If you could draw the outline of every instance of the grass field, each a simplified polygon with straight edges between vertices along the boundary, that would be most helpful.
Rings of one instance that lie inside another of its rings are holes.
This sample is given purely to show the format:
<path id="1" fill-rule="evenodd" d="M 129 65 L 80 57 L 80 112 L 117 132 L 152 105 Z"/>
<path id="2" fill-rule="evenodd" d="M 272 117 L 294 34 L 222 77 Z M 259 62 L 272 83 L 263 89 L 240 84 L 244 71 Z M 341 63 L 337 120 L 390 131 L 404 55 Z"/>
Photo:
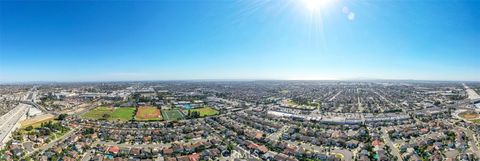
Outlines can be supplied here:
<path id="1" fill-rule="evenodd" d="M 199 112 L 201 117 L 208 116 L 218 115 L 219 113 L 220 112 L 210 107 L 204 107 L 202 108 L 191 109 L 191 112 L 195 111 Z"/>
<path id="2" fill-rule="evenodd" d="M 115 120 L 123 121 L 127 121 L 132 119 L 135 109 L 134 107 L 127 107 L 117 108 L 115 109 L 111 107 L 98 107 L 82 115 L 83 118 L 90 119 L 106 119 L 112 121 L 117 121 Z M 104 118 L 104 116 L 106 113 L 108 117 Z"/>
<path id="3" fill-rule="evenodd" d="M 478 120 L 473 120 L 471 121 L 477 124 L 480 124 L 480 119 L 476 119 Z"/>
<path id="4" fill-rule="evenodd" d="M 298 105 L 298 104 L 294 102 L 294 101 L 290 99 L 286 99 L 286 100 L 281 101 L 288 106 L 293 107 L 299 106 Z"/>
<path id="5" fill-rule="evenodd" d="M 185 118 L 183 114 L 178 110 L 162 110 L 162 114 L 164 119 L 167 120 L 171 120 L 169 121 L 176 120 L 180 120 Z"/>
<path id="6" fill-rule="evenodd" d="M 112 113 L 111 114 L 111 118 L 114 120 L 127 121 L 131 120 L 133 114 L 135 110 L 135 108 L 133 107 L 126 107 L 128 108 L 121 107 L 123 108 L 118 108 Z"/>
<path id="7" fill-rule="evenodd" d="M 163 120 L 162 116 L 161 115 L 160 110 L 155 107 L 138 107 L 137 110 L 137 112 L 135 116 L 135 119 L 139 121 L 156 121 Z"/>

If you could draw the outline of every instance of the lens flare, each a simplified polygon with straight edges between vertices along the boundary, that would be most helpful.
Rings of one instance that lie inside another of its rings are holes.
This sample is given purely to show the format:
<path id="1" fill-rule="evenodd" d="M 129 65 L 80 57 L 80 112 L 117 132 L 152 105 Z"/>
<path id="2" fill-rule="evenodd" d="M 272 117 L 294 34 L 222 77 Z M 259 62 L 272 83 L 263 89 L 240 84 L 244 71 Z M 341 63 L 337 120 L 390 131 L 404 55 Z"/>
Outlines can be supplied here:
<path id="1" fill-rule="evenodd" d="M 311 11 L 317 11 L 324 7 L 328 5 L 331 0 L 303 0 L 303 2 L 306 8 Z"/>

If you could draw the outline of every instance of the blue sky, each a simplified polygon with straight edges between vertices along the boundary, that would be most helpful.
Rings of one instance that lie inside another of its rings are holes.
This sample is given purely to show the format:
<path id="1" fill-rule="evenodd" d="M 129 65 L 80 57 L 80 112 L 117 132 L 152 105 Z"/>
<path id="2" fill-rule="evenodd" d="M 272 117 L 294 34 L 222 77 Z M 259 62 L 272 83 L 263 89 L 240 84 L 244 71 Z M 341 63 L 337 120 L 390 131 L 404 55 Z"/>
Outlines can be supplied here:
<path id="1" fill-rule="evenodd" d="M 208 0 L 173 1 L 82 1 L 67 2 L 57 1 L 0 1 L 0 81 L 77 81 L 218 79 L 353 79 L 359 78 L 441 80 L 480 80 L 480 1 L 425 1 L 403 0 L 399 1 L 337 0 L 324 0 L 313 7 L 301 0 Z"/>

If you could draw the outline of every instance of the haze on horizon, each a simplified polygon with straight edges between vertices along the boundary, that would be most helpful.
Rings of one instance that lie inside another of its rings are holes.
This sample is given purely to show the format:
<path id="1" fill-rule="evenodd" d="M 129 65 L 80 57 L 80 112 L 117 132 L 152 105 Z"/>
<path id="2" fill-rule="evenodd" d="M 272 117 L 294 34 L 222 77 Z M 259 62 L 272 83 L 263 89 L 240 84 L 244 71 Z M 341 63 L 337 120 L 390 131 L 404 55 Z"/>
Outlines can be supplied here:
<path id="1" fill-rule="evenodd" d="M 239 79 L 315 80 L 361 79 L 365 78 L 374 79 L 453 80 L 480 81 L 480 1 L 387 1 L 353 0 L 227 0 L 223 1 L 28 1 L 0 1 L 0 82 L 35 81 L 102 81 L 157 80 Z"/>

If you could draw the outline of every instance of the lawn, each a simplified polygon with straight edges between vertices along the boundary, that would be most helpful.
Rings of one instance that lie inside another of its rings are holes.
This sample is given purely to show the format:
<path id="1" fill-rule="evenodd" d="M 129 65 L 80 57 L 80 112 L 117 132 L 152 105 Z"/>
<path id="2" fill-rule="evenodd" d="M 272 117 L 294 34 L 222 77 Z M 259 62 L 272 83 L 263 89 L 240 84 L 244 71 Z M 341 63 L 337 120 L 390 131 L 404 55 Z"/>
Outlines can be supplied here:
<path id="1" fill-rule="evenodd" d="M 122 107 L 115 109 L 116 110 L 112 113 L 111 114 L 111 118 L 108 120 L 113 120 L 128 121 L 132 119 L 133 114 L 135 110 L 135 108 L 133 107 Z"/>
<path id="2" fill-rule="evenodd" d="M 283 103 L 290 107 L 294 107 L 298 106 L 298 104 L 292 100 L 290 99 L 286 99 L 288 100 L 283 100 Z"/>
<path id="3" fill-rule="evenodd" d="M 137 108 L 137 112 L 135 118 L 135 119 L 139 121 L 158 121 L 163 119 L 161 115 L 160 110 L 155 107 L 139 107 Z"/>
<path id="4" fill-rule="evenodd" d="M 178 110 L 162 110 L 162 114 L 164 119 L 167 120 L 180 120 L 185 118 L 183 114 Z"/>
<path id="5" fill-rule="evenodd" d="M 131 120 L 132 117 L 134 113 L 135 109 L 134 107 L 127 107 L 115 108 L 117 109 L 110 107 L 98 107 L 82 115 L 83 118 L 90 119 L 106 119 L 111 121 L 115 121 L 117 120 L 122 121 L 126 121 Z"/>
<path id="6" fill-rule="evenodd" d="M 218 115 L 219 113 L 220 112 L 210 107 L 204 107 L 202 108 L 191 109 L 191 112 L 196 111 L 200 113 L 200 117 L 209 116 Z"/>
<path id="7" fill-rule="evenodd" d="M 478 120 L 473 120 L 471 121 L 477 124 L 480 124 L 480 119 L 476 119 Z"/>

